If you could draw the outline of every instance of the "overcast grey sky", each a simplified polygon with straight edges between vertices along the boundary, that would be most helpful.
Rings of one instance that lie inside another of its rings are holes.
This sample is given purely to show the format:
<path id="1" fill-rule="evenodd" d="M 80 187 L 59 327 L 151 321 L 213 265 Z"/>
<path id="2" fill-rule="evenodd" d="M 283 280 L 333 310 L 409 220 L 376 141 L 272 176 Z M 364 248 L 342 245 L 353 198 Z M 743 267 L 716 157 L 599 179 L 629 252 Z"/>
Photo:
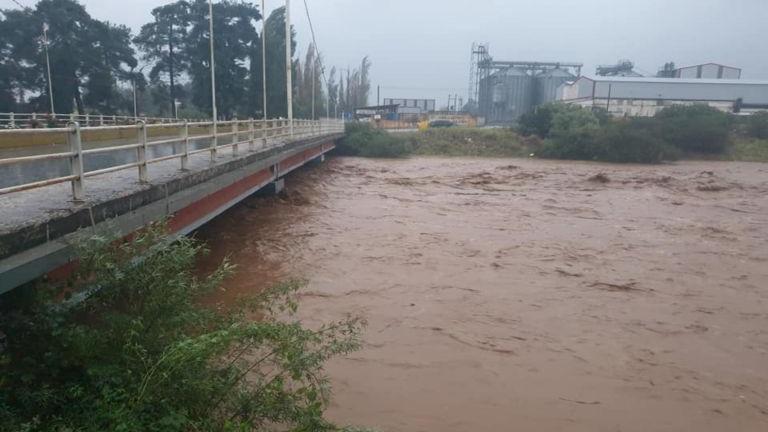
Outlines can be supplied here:
<path id="1" fill-rule="evenodd" d="M 597 64 L 610 64 L 622 58 L 632 59 L 641 73 L 653 74 L 665 61 L 673 61 L 678 65 L 716 62 L 743 68 L 743 78 L 768 79 L 768 0 L 403 0 L 307 0 L 312 14 L 320 48 L 325 56 L 327 65 L 344 68 L 356 64 L 364 55 L 369 55 L 373 63 L 373 93 L 370 102 L 375 102 L 375 85 L 382 85 L 382 97 L 436 98 L 444 106 L 449 93 L 457 93 L 466 98 L 471 45 L 473 41 L 489 42 L 494 58 L 501 60 L 575 61 L 585 63 L 585 73 L 592 74 Z M 169 2 L 160 0 L 81 0 L 93 16 L 129 26 L 135 31 L 150 18 L 150 9 Z M 293 20 L 298 32 L 301 52 L 305 50 L 310 37 L 302 0 L 292 0 Z M 285 0 L 267 0 L 267 10 L 283 4 Z M 2 7 L 13 7 L 11 0 L 0 0 Z M 34 0 L 19 0 L 31 5 Z"/>

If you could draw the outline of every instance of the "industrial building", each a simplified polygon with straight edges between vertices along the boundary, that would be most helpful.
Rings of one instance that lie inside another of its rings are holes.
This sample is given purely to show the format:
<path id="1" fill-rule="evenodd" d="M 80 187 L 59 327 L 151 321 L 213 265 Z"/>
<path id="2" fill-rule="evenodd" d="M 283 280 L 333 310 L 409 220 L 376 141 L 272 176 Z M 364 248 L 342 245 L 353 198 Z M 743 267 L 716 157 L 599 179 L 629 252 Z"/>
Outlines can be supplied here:
<path id="1" fill-rule="evenodd" d="M 725 79 L 736 80 L 741 78 L 741 69 L 714 63 L 708 63 L 704 64 L 696 65 L 674 69 L 673 73 L 673 77 L 687 79 Z"/>
<path id="2" fill-rule="evenodd" d="M 436 110 L 436 101 L 433 99 L 402 99 L 384 98 L 384 102 L 383 105 L 398 105 L 398 114 L 414 114 L 419 115 L 428 113 Z"/>
<path id="3" fill-rule="evenodd" d="M 575 104 L 587 107 L 603 107 L 616 116 L 652 116 L 665 107 L 679 105 L 705 104 L 726 112 L 748 114 L 755 111 L 768 109 L 768 81 L 727 80 L 725 79 L 618 77 L 589 77 L 583 76 L 574 81 L 563 84 L 558 88 L 558 99 L 564 103 Z"/>
<path id="4" fill-rule="evenodd" d="M 520 116 L 534 110 L 536 106 L 557 100 L 557 88 L 565 82 L 572 81 L 581 74 L 582 63 L 522 61 L 495 61 L 489 54 L 486 45 L 473 45 L 470 74 L 470 96 L 469 105 L 476 107 L 477 114 L 489 125 L 503 125 L 515 123 Z"/>

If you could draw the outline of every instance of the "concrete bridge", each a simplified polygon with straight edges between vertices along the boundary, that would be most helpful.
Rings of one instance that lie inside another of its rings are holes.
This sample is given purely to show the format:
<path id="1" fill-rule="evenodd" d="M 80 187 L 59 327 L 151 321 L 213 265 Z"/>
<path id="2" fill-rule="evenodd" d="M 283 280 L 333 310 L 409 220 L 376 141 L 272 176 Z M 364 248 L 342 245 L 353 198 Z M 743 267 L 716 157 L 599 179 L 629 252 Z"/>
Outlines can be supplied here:
<path id="1" fill-rule="evenodd" d="M 306 163 L 323 159 L 343 134 L 344 124 L 339 121 L 276 120 L 260 121 L 243 121 L 154 124 L 139 123 L 125 126 L 82 127 L 75 121 L 65 128 L 9 130 L 0 131 L 0 294 L 46 274 L 67 269 L 74 259 L 72 243 L 79 230 L 86 229 L 106 229 L 128 234 L 152 222 L 168 218 L 170 231 L 178 235 L 187 234 L 250 195 L 264 188 L 281 189 L 284 176 Z"/>

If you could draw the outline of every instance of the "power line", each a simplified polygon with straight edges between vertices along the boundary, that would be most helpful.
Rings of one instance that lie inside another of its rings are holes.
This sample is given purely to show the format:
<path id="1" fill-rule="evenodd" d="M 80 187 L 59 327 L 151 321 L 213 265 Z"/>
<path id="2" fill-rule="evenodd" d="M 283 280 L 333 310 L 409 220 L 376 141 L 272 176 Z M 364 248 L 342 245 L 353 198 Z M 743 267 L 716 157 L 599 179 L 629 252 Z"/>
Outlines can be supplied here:
<path id="1" fill-rule="evenodd" d="M 307 0 L 303 0 L 308 21 L 312 38 L 315 51 L 315 63 L 320 59 L 319 54 L 320 51 L 317 43 L 314 28 L 308 6 Z M 321 75 L 325 84 L 327 90 L 330 87 L 325 73 L 325 68 L 321 60 L 320 63 L 320 67 Z M 326 103 L 327 108 L 329 108 L 330 100 L 331 96 L 330 94 L 326 96 L 328 99 Z"/>
<path id="2" fill-rule="evenodd" d="M 27 10 L 31 10 L 31 8 L 20 3 L 19 1 L 15 0 L 10 0 L 14 3 L 23 9 Z"/>

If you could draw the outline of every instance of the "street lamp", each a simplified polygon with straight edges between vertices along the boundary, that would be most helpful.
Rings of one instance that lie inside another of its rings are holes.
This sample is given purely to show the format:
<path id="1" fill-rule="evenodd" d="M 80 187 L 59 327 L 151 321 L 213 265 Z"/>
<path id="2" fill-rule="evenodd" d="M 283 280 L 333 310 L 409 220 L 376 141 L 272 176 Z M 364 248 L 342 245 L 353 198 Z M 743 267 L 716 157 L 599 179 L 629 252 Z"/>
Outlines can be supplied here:
<path id="1" fill-rule="evenodd" d="M 214 135 L 216 134 L 217 122 L 216 90 L 215 77 L 215 67 L 214 44 L 213 11 L 213 0 L 209 0 L 209 25 L 210 47 L 210 62 L 211 74 L 212 96 L 212 107 L 213 123 Z"/>
<path id="2" fill-rule="evenodd" d="M 294 133 L 293 116 L 292 89 L 292 45 L 290 15 L 290 0 L 286 0 L 285 7 L 285 31 L 286 35 L 285 39 L 286 51 L 286 78 L 287 100 L 287 106 L 290 136 L 293 137 Z"/>
<path id="3" fill-rule="evenodd" d="M 47 69 L 48 83 L 49 91 L 50 107 L 50 111 L 51 115 L 55 116 L 54 99 L 52 88 L 52 83 L 50 63 L 48 46 L 49 42 L 47 36 L 47 31 L 49 27 L 47 23 L 43 23 L 43 43 L 45 52 Z"/>
<path id="4" fill-rule="evenodd" d="M 263 130 L 264 144 L 266 147 L 267 125 L 267 92 L 266 59 L 266 19 L 267 21 L 266 12 L 266 0 L 261 0 L 262 10 L 262 61 L 262 79 L 263 101 L 262 112 L 263 110 Z"/>

